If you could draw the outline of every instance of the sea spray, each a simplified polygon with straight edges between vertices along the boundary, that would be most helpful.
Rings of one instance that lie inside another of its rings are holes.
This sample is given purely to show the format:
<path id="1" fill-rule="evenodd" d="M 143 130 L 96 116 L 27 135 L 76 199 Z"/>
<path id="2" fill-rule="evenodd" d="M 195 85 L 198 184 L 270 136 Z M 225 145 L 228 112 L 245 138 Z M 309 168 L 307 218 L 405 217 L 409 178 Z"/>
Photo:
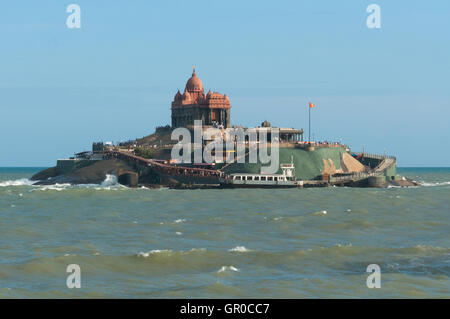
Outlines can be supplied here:
<path id="1" fill-rule="evenodd" d="M 117 177 L 115 175 L 107 174 L 105 179 L 100 185 L 104 187 L 113 186 L 117 185 L 118 183 Z"/>

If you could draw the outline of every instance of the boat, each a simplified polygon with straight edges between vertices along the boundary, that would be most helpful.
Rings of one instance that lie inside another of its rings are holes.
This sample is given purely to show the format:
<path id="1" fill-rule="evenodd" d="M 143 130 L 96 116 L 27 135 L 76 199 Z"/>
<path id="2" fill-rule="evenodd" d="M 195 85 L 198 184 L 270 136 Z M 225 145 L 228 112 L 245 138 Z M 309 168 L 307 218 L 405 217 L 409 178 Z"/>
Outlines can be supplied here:
<path id="1" fill-rule="evenodd" d="M 238 173 L 230 174 L 220 178 L 220 185 L 224 188 L 294 188 L 303 186 L 303 181 L 298 181 L 295 176 L 295 167 L 291 156 L 291 163 L 287 164 L 281 164 L 280 167 L 283 173 L 279 174 L 266 174 L 262 171 L 260 174 Z"/>

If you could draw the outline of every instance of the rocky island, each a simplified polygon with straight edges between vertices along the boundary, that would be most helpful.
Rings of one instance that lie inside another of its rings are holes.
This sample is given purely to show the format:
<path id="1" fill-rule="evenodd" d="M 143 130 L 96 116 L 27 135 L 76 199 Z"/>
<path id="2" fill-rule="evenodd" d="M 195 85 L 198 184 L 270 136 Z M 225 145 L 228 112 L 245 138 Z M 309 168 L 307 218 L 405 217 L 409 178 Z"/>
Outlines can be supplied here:
<path id="1" fill-rule="evenodd" d="M 35 174 L 32 178 L 38 185 L 67 183 L 72 184 L 99 184 L 109 175 L 116 176 L 119 183 L 132 187 L 143 185 L 153 187 L 195 188 L 232 186 L 239 187 L 279 187 L 283 186 L 308 187 L 342 186 L 363 187 L 418 186 L 416 182 L 396 174 L 396 158 L 392 156 L 352 152 L 349 146 L 337 142 L 304 140 L 302 129 L 273 127 L 267 120 L 253 128 L 244 128 L 230 125 L 231 104 L 228 97 L 217 92 L 205 92 L 203 86 L 194 69 L 193 73 L 187 82 L 183 94 L 179 91 L 175 94 L 171 109 L 172 125 L 157 127 L 154 133 L 143 138 L 116 144 L 99 142 L 93 143 L 92 150 L 75 154 L 73 158 L 57 160 L 57 165 Z M 252 161 L 252 150 L 259 151 L 266 145 L 277 146 L 277 165 L 271 173 L 264 173 L 266 167 L 260 157 Z M 185 161 L 173 160 L 173 148 L 180 143 L 174 136 L 178 128 L 183 128 L 194 137 L 189 142 L 190 155 L 183 154 Z M 202 151 L 218 137 L 233 148 L 213 150 L 214 161 L 196 160 L 195 153 L 199 147 Z M 204 140 L 195 140 L 196 122 L 201 124 L 200 134 L 202 138 L 209 130 L 215 132 Z M 233 133 L 240 129 L 248 133 L 240 142 Z M 255 137 L 254 144 L 249 138 L 253 133 Z M 243 152 L 240 156 L 238 150 L 241 145 Z"/>

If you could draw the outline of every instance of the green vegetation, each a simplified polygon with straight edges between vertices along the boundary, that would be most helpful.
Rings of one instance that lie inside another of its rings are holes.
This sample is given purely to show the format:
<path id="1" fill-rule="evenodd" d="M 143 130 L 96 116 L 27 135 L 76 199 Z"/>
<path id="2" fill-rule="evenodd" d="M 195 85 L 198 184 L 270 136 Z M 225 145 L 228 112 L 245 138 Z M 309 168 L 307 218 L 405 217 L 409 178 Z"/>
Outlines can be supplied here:
<path id="1" fill-rule="evenodd" d="M 155 156 L 156 152 L 154 149 L 142 147 L 138 147 L 134 149 L 136 155 L 141 157 L 149 159 L 153 159 Z"/>
<path id="2" fill-rule="evenodd" d="M 321 178 L 322 172 L 324 169 L 324 160 L 328 161 L 330 158 L 338 170 L 341 168 L 341 161 L 342 153 L 346 151 L 341 147 L 330 147 L 318 148 L 313 151 L 309 151 L 296 148 L 286 148 L 280 147 L 279 152 L 279 164 L 290 163 L 292 154 L 293 157 L 295 168 L 297 178 L 303 180 L 311 180 Z M 228 174 L 235 173 L 249 173 L 256 174 L 260 173 L 261 166 L 268 166 L 268 164 L 262 164 L 258 156 L 258 163 L 250 163 L 249 157 L 247 155 L 244 163 L 234 163 L 226 167 L 223 171 Z M 224 165 L 220 164 L 215 167 L 219 169 Z M 279 169 L 277 173 L 281 173 L 281 169 Z"/>

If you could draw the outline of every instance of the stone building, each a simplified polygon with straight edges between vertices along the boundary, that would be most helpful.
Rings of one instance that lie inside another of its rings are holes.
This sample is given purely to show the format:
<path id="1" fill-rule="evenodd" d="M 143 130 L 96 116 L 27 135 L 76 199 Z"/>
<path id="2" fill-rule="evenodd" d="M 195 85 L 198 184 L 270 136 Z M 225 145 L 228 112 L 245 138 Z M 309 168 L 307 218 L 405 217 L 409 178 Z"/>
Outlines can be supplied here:
<path id="1" fill-rule="evenodd" d="M 216 126 L 220 127 L 222 124 L 224 128 L 230 127 L 230 110 L 231 106 L 228 96 L 215 92 L 208 91 L 205 95 L 202 82 L 197 76 L 194 69 L 191 78 L 187 81 L 184 93 L 177 92 L 172 103 L 172 116 L 172 128 L 181 127 L 188 127 L 193 125 L 195 120 L 201 120 L 203 126 Z"/>

